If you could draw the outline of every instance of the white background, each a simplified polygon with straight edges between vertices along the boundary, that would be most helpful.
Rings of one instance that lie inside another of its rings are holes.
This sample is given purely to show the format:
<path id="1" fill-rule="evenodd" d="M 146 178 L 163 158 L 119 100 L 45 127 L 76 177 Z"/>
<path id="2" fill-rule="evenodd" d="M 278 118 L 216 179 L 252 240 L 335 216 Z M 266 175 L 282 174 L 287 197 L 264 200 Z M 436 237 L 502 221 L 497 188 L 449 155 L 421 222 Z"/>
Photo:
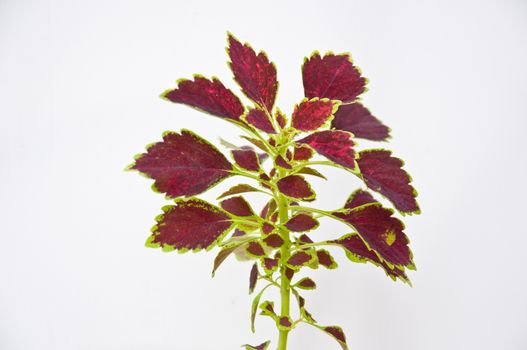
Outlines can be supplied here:
<path id="1" fill-rule="evenodd" d="M 335 252 L 342 268 L 336 271 L 318 270 L 310 274 L 320 284 L 316 292 L 305 292 L 309 309 L 322 324 L 340 324 L 346 331 L 352 350 L 520 349 L 527 349 L 526 188 L 527 4 L 523 1 L 256 1 L 0 1 L 0 236 L 0 349 L 5 350 L 140 350 L 237 350 L 241 344 L 272 339 L 276 347 L 275 327 L 268 319 L 258 319 L 256 336 L 249 331 L 248 265 L 229 259 L 213 279 L 209 278 L 213 254 L 187 254 L 165 253 L 142 246 L 165 199 L 149 190 L 151 181 L 122 170 L 147 143 L 159 140 L 163 130 L 190 128 L 218 145 L 218 135 L 235 142 L 239 132 L 224 121 L 158 99 L 159 92 L 176 85 L 174 80 L 197 73 L 217 76 L 228 86 L 238 91 L 226 64 L 226 30 L 266 52 L 277 63 L 280 85 L 278 104 L 287 113 L 302 96 L 300 63 L 312 50 L 350 51 L 370 83 L 363 102 L 393 130 L 393 140 L 385 145 L 405 160 L 418 191 L 423 215 L 404 218 L 419 271 L 410 273 L 414 288 L 390 281 L 378 267 L 348 263 L 341 251 Z M 339 206 L 360 182 L 341 170 L 324 169 L 332 181 L 312 181 L 319 192 L 318 206 L 327 210 Z M 299 326 L 290 336 L 290 349 L 338 349 L 337 342 L 309 326 Z M 326 222 L 312 237 L 322 239 L 347 233 L 343 226 Z M 233 178 L 202 197 L 210 200 L 237 180 Z"/>

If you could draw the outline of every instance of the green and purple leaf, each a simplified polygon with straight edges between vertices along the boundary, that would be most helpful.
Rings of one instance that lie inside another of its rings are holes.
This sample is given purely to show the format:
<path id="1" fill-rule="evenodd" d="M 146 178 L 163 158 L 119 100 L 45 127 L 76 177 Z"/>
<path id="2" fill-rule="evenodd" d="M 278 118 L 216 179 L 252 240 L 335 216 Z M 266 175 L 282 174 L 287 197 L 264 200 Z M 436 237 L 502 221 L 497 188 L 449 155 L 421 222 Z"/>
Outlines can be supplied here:
<path id="1" fill-rule="evenodd" d="M 316 326 L 327 334 L 333 337 L 339 344 L 342 348 L 344 350 L 348 350 L 346 339 L 345 335 L 341 327 L 337 326 Z"/>
<path id="2" fill-rule="evenodd" d="M 224 200 L 220 202 L 220 206 L 226 211 L 236 216 L 244 217 L 249 216 L 254 216 L 255 214 L 252 209 L 248 202 L 241 196 L 232 197 Z"/>
<path id="3" fill-rule="evenodd" d="M 304 232 L 312 230 L 318 227 L 319 223 L 316 219 L 315 220 L 311 214 L 300 213 L 293 216 L 289 219 L 285 225 L 290 231 L 297 232 Z"/>
<path id="4" fill-rule="evenodd" d="M 308 145 L 321 155 L 327 158 L 335 163 L 354 171 L 356 167 L 356 154 L 353 148 L 355 144 L 351 137 L 352 135 L 348 132 L 336 130 L 326 130 L 317 132 L 295 142 Z"/>
<path id="5" fill-rule="evenodd" d="M 257 172 L 259 172 L 261 168 L 260 167 L 260 163 L 258 155 L 253 149 L 249 148 L 239 148 L 241 149 L 232 150 L 231 152 L 235 161 L 237 165 L 246 170 Z"/>
<path id="6" fill-rule="evenodd" d="M 316 260 L 316 258 L 312 253 L 311 251 L 297 251 L 291 255 L 287 261 L 287 265 L 292 269 L 295 270 L 299 270 L 302 266 L 306 266 L 311 264 L 312 262 Z"/>
<path id="7" fill-rule="evenodd" d="M 366 79 L 362 77 L 360 72 L 353 64 L 349 55 L 345 54 L 336 55 L 332 53 L 328 53 L 322 57 L 317 51 L 309 58 L 305 59 L 302 69 L 302 73 L 305 96 L 310 99 L 315 97 L 326 98 L 333 100 L 339 100 L 345 103 L 353 102 L 361 93 L 365 91 Z"/>
<path id="8" fill-rule="evenodd" d="M 252 125 L 258 129 L 265 132 L 269 134 L 276 134 L 276 131 L 271 121 L 265 111 L 257 108 L 251 108 L 247 114 L 241 117 L 247 122 Z"/>
<path id="9" fill-rule="evenodd" d="M 277 328 L 280 330 L 290 330 L 293 328 L 293 324 L 292 319 L 288 316 L 282 316 L 277 319 Z"/>
<path id="10" fill-rule="evenodd" d="M 256 286 L 258 278 L 259 272 L 258 273 L 257 263 L 254 263 L 251 269 L 249 281 L 249 294 L 252 294 Z"/>
<path id="11" fill-rule="evenodd" d="M 362 177 L 369 188 L 382 194 L 393 203 L 396 209 L 402 213 L 420 213 L 420 209 L 416 200 L 417 192 L 411 184 L 412 179 L 408 173 L 402 169 L 404 162 L 398 158 L 392 157 L 390 151 L 380 150 L 371 150 L 361 151 L 357 160 Z"/>
<path id="12" fill-rule="evenodd" d="M 320 249 L 316 252 L 319 264 L 323 266 L 328 269 L 336 269 L 338 266 L 338 264 L 330 253 L 330 252 L 324 249 Z"/>
<path id="13" fill-rule="evenodd" d="M 260 190 L 255 188 L 252 186 L 245 184 L 240 184 L 232 187 L 228 190 L 223 193 L 218 197 L 217 198 L 218 200 L 226 197 L 238 194 L 250 192 L 260 192 Z"/>
<path id="14" fill-rule="evenodd" d="M 147 152 L 137 157 L 134 164 L 130 168 L 138 171 L 155 180 L 154 189 L 159 192 L 166 193 L 168 197 L 191 196 L 204 192 L 226 178 L 232 176 L 232 165 L 221 152 L 205 140 L 188 130 L 182 130 L 180 134 L 173 132 L 166 132 L 163 136 L 163 140 L 148 147 Z"/>
<path id="15" fill-rule="evenodd" d="M 322 174 L 320 172 L 313 168 L 308 167 L 304 167 L 299 170 L 295 172 L 298 174 L 303 174 L 310 175 L 321 178 L 325 180 L 327 180 L 327 178 Z"/>
<path id="16" fill-rule="evenodd" d="M 268 274 L 272 273 L 277 270 L 279 261 L 277 258 L 270 258 L 264 257 L 262 260 L 262 266 L 266 273 Z"/>
<path id="17" fill-rule="evenodd" d="M 259 258 L 266 256 L 266 255 L 265 251 L 263 247 L 259 242 L 252 241 L 250 242 L 249 242 L 246 248 L 246 251 L 250 257 Z"/>
<path id="18" fill-rule="evenodd" d="M 306 201 L 310 201 L 315 199 L 316 194 L 312 189 L 310 185 L 302 176 L 296 175 L 291 175 L 281 179 L 277 182 L 277 186 L 281 193 L 289 197 Z"/>
<path id="19" fill-rule="evenodd" d="M 147 246 L 156 248 L 161 247 L 166 251 L 176 250 L 183 252 L 190 250 L 197 251 L 203 249 L 209 250 L 227 234 L 233 227 L 233 223 L 229 215 L 221 209 L 197 198 L 175 200 L 177 205 L 170 205 L 163 207 L 163 214 L 156 218 L 157 223 L 152 229 L 152 234 L 147 241 Z"/>
<path id="20" fill-rule="evenodd" d="M 278 234 L 271 234 L 269 235 L 263 239 L 264 244 L 272 248 L 279 248 L 283 245 L 284 241 L 282 237 Z"/>
<path id="21" fill-rule="evenodd" d="M 264 52 L 259 52 L 257 56 L 255 52 L 248 44 L 243 44 L 236 39 L 231 33 L 228 37 L 228 53 L 231 61 L 229 64 L 236 80 L 242 89 L 245 95 L 257 104 L 271 111 L 274 104 L 278 88 L 277 73 L 274 64 L 270 62 L 268 58 Z"/>
<path id="22" fill-rule="evenodd" d="M 305 277 L 298 281 L 295 285 L 295 287 L 306 290 L 312 290 L 316 288 L 316 284 L 311 278 L 307 277 Z"/>
<path id="23" fill-rule="evenodd" d="M 271 342 L 269 341 L 267 341 L 259 345 L 255 346 L 254 346 L 247 344 L 243 345 L 245 348 L 245 350 L 267 350 Z"/>
<path id="24" fill-rule="evenodd" d="M 339 101 L 332 101 L 328 99 L 322 99 L 314 98 L 310 100 L 305 99 L 299 104 L 295 106 L 292 116 L 292 127 L 298 130 L 305 131 L 305 132 L 317 130 L 333 118 L 333 114 L 337 111 L 339 105 Z"/>
<path id="25" fill-rule="evenodd" d="M 331 126 L 335 129 L 351 132 L 357 138 L 361 138 L 376 141 L 386 141 L 390 136 L 390 129 L 374 116 L 371 113 L 368 109 L 358 102 L 346 105 L 342 105 L 334 115 Z"/>
<path id="26" fill-rule="evenodd" d="M 200 76 L 196 75 L 193 80 L 182 80 L 178 82 L 178 88 L 169 90 L 163 92 L 162 97 L 172 102 L 184 104 L 193 107 L 221 118 L 234 120 L 240 122 L 240 117 L 244 112 L 244 108 L 238 97 L 230 90 L 225 87 L 218 79 L 214 78 L 210 80 Z"/>
<path id="27" fill-rule="evenodd" d="M 295 145 L 294 148 L 293 156 L 293 160 L 298 161 L 306 161 L 310 159 L 313 155 L 313 149 L 304 145 Z"/>

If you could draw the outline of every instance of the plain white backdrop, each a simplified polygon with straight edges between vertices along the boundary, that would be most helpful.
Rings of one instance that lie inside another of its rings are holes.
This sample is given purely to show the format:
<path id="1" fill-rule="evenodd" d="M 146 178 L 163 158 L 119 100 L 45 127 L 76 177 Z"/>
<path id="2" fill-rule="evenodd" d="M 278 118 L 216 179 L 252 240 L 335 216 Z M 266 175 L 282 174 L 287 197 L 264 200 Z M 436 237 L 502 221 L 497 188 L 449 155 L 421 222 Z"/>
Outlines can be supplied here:
<path id="1" fill-rule="evenodd" d="M 218 135 L 235 142 L 239 131 L 221 120 L 158 99 L 159 93 L 194 73 L 217 76 L 229 87 L 238 91 L 226 64 L 226 30 L 268 53 L 277 66 L 280 84 L 278 104 L 287 114 L 302 97 L 300 63 L 313 50 L 349 51 L 370 82 L 362 101 L 393 130 L 393 140 L 385 146 L 404 159 L 417 187 L 423 215 L 404 218 L 418 270 L 410 273 L 414 288 L 390 281 L 378 267 L 348 263 L 341 251 L 335 253 L 342 267 L 336 271 L 318 270 L 310 274 L 320 284 L 317 291 L 304 293 L 310 310 L 322 324 L 340 324 L 346 331 L 352 350 L 527 349 L 526 201 L 527 157 L 525 152 L 527 105 L 527 3 L 521 1 L 136 1 L 0 0 L 0 350 L 232 350 L 247 342 L 255 343 L 276 338 L 274 326 L 268 319 L 259 319 L 255 336 L 249 330 L 249 309 L 252 298 L 247 295 L 249 265 L 228 260 L 213 280 L 210 276 L 213 254 L 174 254 L 143 247 L 153 220 L 166 200 L 150 190 L 150 180 L 122 170 L 146 144 L 160 139 L 162 131 L 188 128 L 219 145 Z M 324 169 L 331 181 L 312 181 L 319 192 L 318 207 L 329 209 L 339 206 L 360 182 L 341 170 Z M 315 329 L 300 325 L 290 336 L 290 349 L 338 349 L 338 343 Z M 346 227 L 325 221 L 315 238 L 346 234 Z M 201 197 L 210 200 L 238 179 L 231 179 Z"/>

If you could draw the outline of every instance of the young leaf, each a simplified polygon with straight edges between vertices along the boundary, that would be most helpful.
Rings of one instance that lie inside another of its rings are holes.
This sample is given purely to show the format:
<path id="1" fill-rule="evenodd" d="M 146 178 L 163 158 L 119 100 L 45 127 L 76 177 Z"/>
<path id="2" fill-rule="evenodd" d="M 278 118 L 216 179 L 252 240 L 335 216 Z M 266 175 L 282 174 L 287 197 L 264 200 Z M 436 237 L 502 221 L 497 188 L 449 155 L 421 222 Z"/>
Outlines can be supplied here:
<path id="1" fill-rule="evenodd" d="M 240 136 L 240 137 L 248 141 L 252 144 L 260 149 L 265 152 L 268 152 L 267 146 L 261 140 L 245 136 L 245 135 Z"/>
<path id="2" fill-rule="evenodd" d="M 313 151 L 311 148 L 304 145 L 295 145 L 294 147 L 293 160 L 298 161 L 306 161 L 310 159 L 313 155 Z"/>
<path id="3" fill-rule="evenodd" d="M 273 199 L 270 200 L 270 201 L 266 203 L 259 216 L 265 219 L 267 218 L 273 213 L 277 210 L 277 204 L 275 200 Z"/>
<path id="4" fill-rule="evenodd" d="M 275 165 L 281 168 L 286 169 L 292 169 L 292 166 L 280 155 L 278 155 L 275 160 Z"/>
<path id="5" fill-rule="evenodd" d="M 366 194 L 360 190 L 353 193 L 346 203 L 345 207 L 352 210 L 348 213 L 336 212 L 332 214 L 342 219 L 355 229 L 367 245 L 378 254 L 381 259 L 393 265 L 406 266 L 413 266 L 412 255 L 408 245 L 409 241 L 404 232 L 404 226 L 402 222 L 396 218 L 392 216 L 393 211 L 389 209 L 383 208 L 381 204 L 373 199 L 370 194 Z M 371 202 L 364 203 L 366 200 Z"/>
<path id="6" fill-rule="evenodd" d="M 345 131 L 331 130 L 326 130 L 324 131 L 316 132 L 296 142 L 305 145 L 306 144 L 313 148 L 318 153 L 336 163 L 351 170 L 355 170 L 356 166 L 356 154 L 353 148 L 355 144 L 351 138 L 351 134 Z"/>
<path id="7" fill-rule="evenodd" d="M 308 167 L 304 167 L 297 171 L 296 172 L 296 173 L 301 174 L 305 174 L 314 176 L 327 180 L 327 178 L 322 174 L 320 172 L 313 168 Z"/>
<path id="8" fill-rule="evenodd" d="M 258 272 L 257 263 L 254 263 L 251 269 L 249 281 L 249 294 L 252 294 L 256 286 L 256 285 L 258 278 Z"/>
<path id="9" fill-rule="evenodd" d="M 213 266 L 212 277 L 214 277 L 217 270 L 226 259 L 229 256 L 241 245 L 245 242 L 242 241 L 241 242 L 237 242 L 232 244 L 233 245 L 226 246 L 220 250 L 215 258 Z M 244 232 L 242 231 L 236 230 L 235 232 L 236 234 L 236 231 L 240 232 Z M 232 237 L 235 237 L 234 233 Z"/>
<path id="10" fill-rule="evenodd" d="M 152 233 L 147 242 L 147 246 L 156 248 L 161 247 L 167 251 L 176 249 L 182 252 L 190 250 L 197 251 L 203 249 L 209 250 L 227 234 L 233 227 L 233 223 L 229 215 L 221 209 L 212 205 L 207 202 L 197 198 L 175 200 L 177 205 L 171 205 L 163 207 L 163 214 L 156 218 L 157 224 L 152 229 Z"/>
<path id="11" fill-rule="evenodd" d="M 182 130 L 180 134 L 173 132 L 168 132 L 164 134 L 162 142 L 158 142 L 147 148 L 147 152 L 139 156 L 131 168 L 140 172 L 155 180 L 154 189 L 165 194 L 170 197 L 191 196 L 201 193 L 228 177 L 232 176 L 232 165 L 217 149 L 205 140 L 188 130 Z"/>
<path id="12" fill-rule="evenodd" d="M 257 346 L 248 345 L 248 344 L 243 345 L 245 348 L 245 350 L 267 350 L 271 342 L 269 341 L 267 341 Z"/>
<path id="13" fill-rule="evenodd" d="M 280 330 L 291 330 L 293 327 L 293 323 L 290 317 L 288 316 L 282 316 L 277 319 L 277 328 Z"/>
<path id="14" fill-rule="evenodd" d="M 361 93 L 365 91 L 366 79 L 361 76 L 360 72 L 353 64 L 349 55 L 345 54 L 335 55 L 328 52 L 322 59 L 318 52 L 315 52 L 309 59 L 305 59 L 302 69 L 302 73 L 305 95 L 308 99 L 316 97 L 342 101 L 344 103 L 353 102 Z"/>
<path id="15" fill-rule="evenodd" d="M 249 255 L 250 256 L 256 258 L 264 257 L 266 254 L 264 249 L 262 245 L 258 242 L 251 241 L 253 242 L 249 242 L 247 246 L 246 251 Z"/>
<path id="16" fill-rule="evenodd" d="M 246 170 L 257 172 L 261 170 L 258 156 L 254 150 L 246 148 L 241 149 L 233 150 L 231 152 L 235 161 L 237 165 Z"/>
<path id="17" fill-rule="evenodd" d="M 292 269 L 298 271 L 302 266 L 306 266 L 312 263 L 316 258 L 312 253 L 311 251 L 298 251 L 294 253 L 293 253 L 287 261 L 287 265 Z"/>
<path id="18" fill-rule="evenodd" d="M 275 118 L 278 124 L 282 129 L 286 127 L 287 123 L 287 119 L 284 113 L 278 108 L 277 109 L 275 113 Z"/>
<path id="19" fill-rule="evenodd" d="M 295 106 L 292 116 L 292 127 L 298 130 L 305 131 L 313 131 L 318 129 L 324 125 L 327 122 L 333 118 L 333 114 L 337 111 L 339 105 L 339 101 L 333 101 L 326 99 L 313 98 L 312 100 L 305 99 L 298 105 Z"/>
<path id="20" fill-rule="evenodd" d="M 242 117 L 246 122 L 256 127 L 256 128 L 269 134 L 276 134 L 276 131 L 271 121 L 266 112 L 260 109 L 256 108 L 251 108 L 247 114 Z"/>
<path id="21" fill-rule="evenodd" d="M 391 156 L 391 152 L 386 150 L 372 150 L 361 151 L 357 160 L 362 177 L 369 188 L 380 193 L 390 200 L 401 213 L 420 213 L 420 209 L 416 200 L 417 193 L 413 186 L 410 184 L 412 180 L 408 173 L 402 169 L 404 162 L 397 158 Z"/>
<path id="22" fill-rule="evenodd" d="M 253 49 L 247 44 L 243 45 L 230 33 L 228 39 L 229 46 L 228 53 L 231 60 L 229 64 L 236 80 L 242 89 L 245 95 L 257 104 L 271 111 L 274 104 L 278 87 L 276 68 L 273 63 L 270 62 L 265 53 L 261 52 L 257 55 Z"/>
<path id="23" fill-rule="evenodd" d="M 264 270 L 267 274 L 270 274 L 277 270 L 279 261 L 278 260 L 277 258 L 268 258 L 264 257 L 262 260 L 262 266 Z"/>
<path id="24" fill-rule="evenodd" d="M 278 318 L 274 310 L 274 302 L 270 301 L 265 301 L 260 305 L 260 309 L 262 310 L 262 315 L 269 316 L 274 319 Z"/>
<path id="25" fill-rule="evenodd" d="M 316 326 L 327 334 L 333 337 L 339 344 L 342 348 L 344 350 L 348 350 L 346 339 L 345 335 L 341 327 L 337 326 Z"/>
<path id="26" fill-rule="evenodd" d="M 263 239 L 263 242 L 268 246 L 274 248 L 279 248 L 283 245 L 284 241 L 280 235 L 276 234 L 271 234 L 269 235 Z"/>
<path id="27" fill-rule="evenodd" d="M 223 193 L 217 198 L 218 200 L 226 197 L 238 194 L 250 192 L 257 192 L 261 191 L 249 185 L 245 184 L 240 184 L 232 187 L 228 190 Z"/>
<path id="28" fill-rule="evenodd" d="M 235 196 L 237 197 L 232 197 L 221 202 L 220 203 L 221 207 L 226 211 L 236 216 L 244 217 L 247 216 L 254 216 L 255 214 L 247 201 L 241 196 Z"/>
<path id="29" fill-rule="evenodd" d="M 312 230 L 318 227 L 319 222 L 315 219 L 309 214 L 301 213 L 293 216 L 289 219 L 285 225 L 290 231 L 297 232 L 303 232 Z"/>
<path id="30" fill-rule="evenodd" d="M 272 285 L 273 284 L 268 284 L 267 286 L 263 287 L 261 291 L 257 294 L 253 300 L 251 307 L 251 330 L 254 334 L 255 330 L 255 322 L 256 314 L 259 304 L 261 298 L 266 289 Z"/>
<path id="31" fill-rule="evenodd" d="M 280 192 L 289 197 L 299 199 L 306 201 L 314 200 L 316 195 L 309 184 L 302 176 L 296 175 L 290 175 L 279 180 L 277 183 L 278 188 Z"/>
<path id="32" fill-rule="evenodd" d="M 328 269 L 335 269 L 339 266 L 338 265 L 333 257 L 330 253 L 330 252 L 324 249 L 321 249 L 316 252 L 319 264 L 323 266 Z"/>
<path id="33" fill-rule="evenodd" d="M 236 121 L 240 121 L 240 116 L 244 113 L 244 108 L 239 99 L 232 91 L 228 89 L 216 78 L 209 80 L 203 77 L 196 75 L 193 80 L 180 80 L 177 88 L 165 91 L 162 95 L 162 97 L 172 102 L 185 104 L 221 118 L 230 119 Z"/>
<path id="34" fill-rule="evenodd" d="M 334 115 L 331 126 L 336 129 L 351 132 L 357 138 L 361 138 L 376 141 L 384 141 L 389 138 L 390 129 L 374 116 L 372 115 L 370 111 L 359 102 L 346 105 L 342 105 Z"/>
<path id="35" fill-rule="evenodd" d="M 316 288 L 316 283 L 310 278 L 306 277 L 304 278 L 303 278 L 295 284 L 295 287 L 306 290 L 312 290 Z"/>

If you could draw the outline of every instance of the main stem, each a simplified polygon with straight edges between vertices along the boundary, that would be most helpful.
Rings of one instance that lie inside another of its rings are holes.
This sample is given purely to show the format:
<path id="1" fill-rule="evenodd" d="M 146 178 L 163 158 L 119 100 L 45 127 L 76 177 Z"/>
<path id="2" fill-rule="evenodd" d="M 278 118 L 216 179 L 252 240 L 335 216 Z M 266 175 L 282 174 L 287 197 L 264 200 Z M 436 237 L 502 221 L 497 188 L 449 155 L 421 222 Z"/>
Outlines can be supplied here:
<path id="1" fill-rule="evenodd" d="M 281 235 L 284 241 L 284 243 L 281 248 L 281 259 L 280 269 L 281 273 L 280 284 L 281 306 L 281 317 L 290 317 L 290 281 L 286 276 L 286 263 L 290 255 L 291 243 L 288 230 L 282 230 Z M 281 224 L 285 224 L 288 220 L 288 203 L 286 198 L 280 194 L 279 199 L 279 216 Z M 278 350 L 286 350 L 289 330 L 280 330 L 279 335 Z M 283 176 L 282 171 L 280 171 L 280 175 Z"/>

